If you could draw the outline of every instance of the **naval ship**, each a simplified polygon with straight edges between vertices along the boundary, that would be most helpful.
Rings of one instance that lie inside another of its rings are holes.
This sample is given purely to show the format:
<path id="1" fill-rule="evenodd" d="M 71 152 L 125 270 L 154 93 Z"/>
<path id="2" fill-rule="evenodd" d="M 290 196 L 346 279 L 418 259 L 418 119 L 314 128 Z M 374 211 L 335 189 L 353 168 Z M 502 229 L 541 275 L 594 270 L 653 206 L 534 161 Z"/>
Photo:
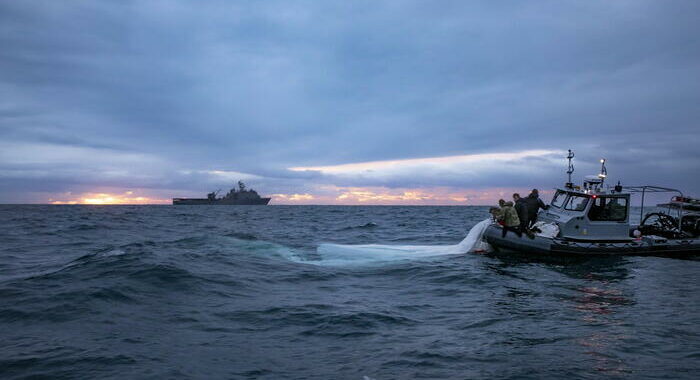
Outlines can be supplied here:
<path id="1" fill-rule="evenodd" d="M 619 184 L 606 187 L 604 183 L 607 176 L 605 159 L 601 159 L 601 172 L 597 175 L 586 176 L 581 187 L 572 183 L 571 176 L 574 170 L 572 163 L 573 152 L 569 150 L 569 171 L 569 180 L 563 188 L 558 188 L 548 208 L 539 212 L 536 232 L 529 237 L 524 234 L 520 237 L 514 233 L 502 234 L 502 227 L 494 221 L 484 232 L 483 239 L 496 251 L 552 256 L 605 255 L 650 255 L 659 256 L 700 255 L 700 199 L 684 196 L 681 190 L 657 186 L 623 186 Z M 645 209 L 649 211 L 649 205 L 645 204 L 645 196 L 651 193 L 673 193 L 669 202 L 656 205 L 656 209 L 644 214 Z M 640 224 L 632 224 L 630 220 L 632 194 L 641 196 Z"/>
<path id="2" fill-rule="evenodd" d="M 241 180 L 238 183 L 238 188 L 232 188 L 227 194 L 222 197 L 217 197 L 220 190 L 207 194 L 207 198 L 173 198 L 172 201 L 173 205 L 267 205 L 271 199 L 270 197 L 265 198 L 261 197 L 255 190 L 246 188 L 245 184 Z"/>

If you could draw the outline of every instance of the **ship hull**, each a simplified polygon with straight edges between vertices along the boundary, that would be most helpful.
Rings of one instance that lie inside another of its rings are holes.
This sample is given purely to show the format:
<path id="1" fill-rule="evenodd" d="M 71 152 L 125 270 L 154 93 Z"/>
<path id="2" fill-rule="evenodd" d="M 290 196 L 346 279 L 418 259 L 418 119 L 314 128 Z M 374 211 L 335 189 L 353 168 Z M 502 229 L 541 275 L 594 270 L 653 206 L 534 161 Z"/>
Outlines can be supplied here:
<path id="1" fill-rule="evenodd" d="M 590 256 L 683 256 L 700 254 L 700 239 L 689 238 L 685 239 L 669 239 L 648 237 L 644 239 L 621 242 L 586 241 L 575 241 L 558 238 L 535 236 L 533 240 L 525 235 L 521 237 L 510 231 L 502 238 L 502 228 L 497 225 L 491 225 L 485 231 L 483 239 L 498 252 L 564 257 Z"/>
<path id="2" fill-rule="evenodd" d="M 174 206 L 175 205 L 266 205 L 270 202 L 271 198 L 247 199 L 242 200 L 228 199 L 223 199 L 211 200 L 204 198 L 173 198 L 172 202 Z"/>

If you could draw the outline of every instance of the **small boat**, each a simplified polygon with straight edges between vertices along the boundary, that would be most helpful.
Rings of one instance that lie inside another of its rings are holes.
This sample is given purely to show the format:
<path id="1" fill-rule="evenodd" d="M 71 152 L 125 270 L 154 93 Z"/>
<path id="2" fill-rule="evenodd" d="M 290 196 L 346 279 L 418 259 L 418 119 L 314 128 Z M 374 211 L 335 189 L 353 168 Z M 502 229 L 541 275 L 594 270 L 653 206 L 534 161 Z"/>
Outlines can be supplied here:
<path id="1" fill-rule="evenodd" d="M 534 234 L 519 236 L 511 232 L 502 237 L 502 227 L 494 221 L 484 232 L 483 239 L 497 252 L 515 252 L 528 254 L 566 257 L 588 255 L 630 255 L 683 256 L 700 254 L 700 200 L 685 196 L 679 190 L 656 186 L 623 186 L 619 183 L 612 187 L 604 185 L 607 174 L 605 159 L 601 160 L 601 173 L 596 176 L 586 176 L 582 186 L 575 186 L 571 181 L 573 152 L 569 150 L 569 180 L 564 187 L 557 189 L 547 209 L 539 212 L 537 222 L 533 228 Z M 644 215 L 644 197 L 650 193 L 675 193 L 670 202 L 657 205 L 658 209 Z M 632 225 L 630 221 L 632 195 L 641 195 L 640 224 Z"/>

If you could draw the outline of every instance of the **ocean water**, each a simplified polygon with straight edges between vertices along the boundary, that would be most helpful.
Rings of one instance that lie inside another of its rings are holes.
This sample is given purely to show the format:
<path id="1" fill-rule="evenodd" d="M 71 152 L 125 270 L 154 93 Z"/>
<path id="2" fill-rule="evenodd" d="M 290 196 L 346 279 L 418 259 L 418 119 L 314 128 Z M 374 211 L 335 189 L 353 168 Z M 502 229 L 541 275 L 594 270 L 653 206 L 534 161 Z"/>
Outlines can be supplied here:
<path id="1" fill-rule="evenodd" d="M 469 231 L 489 215 L 483 207 L 185 206 L 0 206 L 0 379 L 172 378 L 349 379 L 528 379 L 559 378 L 696 379 L 700 368 L 700 260 L 648 257 L 587 258 L 565 262 L 519 256 L 467 253 Z"/>

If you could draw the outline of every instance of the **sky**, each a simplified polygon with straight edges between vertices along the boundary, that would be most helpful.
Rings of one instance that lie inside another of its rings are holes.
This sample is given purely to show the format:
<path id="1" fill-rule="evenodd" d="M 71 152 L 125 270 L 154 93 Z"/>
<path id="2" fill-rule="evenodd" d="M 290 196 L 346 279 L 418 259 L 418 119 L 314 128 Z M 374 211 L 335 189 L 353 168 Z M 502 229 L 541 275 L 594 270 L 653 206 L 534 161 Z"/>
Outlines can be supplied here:
<path id="1" fill-rule="evenodd" d="M 277 204 L 489 204 L 512 193 L 539 187 L 545 196 L 566 181 L 566 151 L 576 151 L 574 180 L 599 172 L 599 158 L 606 157 L 609 179 L 631 185 L 652 184 L 684 189 L 685 193 L 700 196 L 700 2 L 694 0 L 536 1 L 24 1 L 0 0 L 0 203 L 168 203 L 172 197 L 204 196 L 208 191 L 233 187 L 239 178 Z"/>

